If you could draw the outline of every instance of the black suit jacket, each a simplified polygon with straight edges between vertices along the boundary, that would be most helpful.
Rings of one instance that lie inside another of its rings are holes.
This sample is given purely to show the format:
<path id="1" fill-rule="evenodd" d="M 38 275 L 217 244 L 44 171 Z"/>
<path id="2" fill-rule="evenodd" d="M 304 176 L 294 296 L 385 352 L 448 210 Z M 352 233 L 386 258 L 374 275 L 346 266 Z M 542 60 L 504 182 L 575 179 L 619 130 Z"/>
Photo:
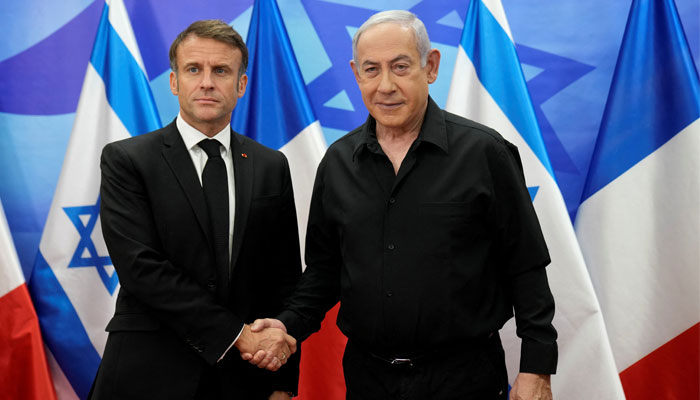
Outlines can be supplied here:
<path id="1" fill-rule="evenodd" d="M 187 149 L 174 122 L 164 128 L 147 134 L 108 144 L 102 151 L 101 220 L 104 238 L 121 283 L 114 316 L 107 326 L 109 336 L 93 392 L 93 398 L 129 398 L 168 399 L 191 398 L 202 382 L 219 386 L 228 398 L 253 398 L 253 391 L 262 388 L 259 395 L 277 390 L 296 391 L 298 375 L 298 353 L 277 373 L 261 370 L 241 360 L 236 348 L 232 348 L 222 362 L 216 363 L 247 321 L 276 314 L 282 309 L 282 301 L 293 289 L 301 273 L 297 223 L 289 168 L 285 156 L 232 131 L 231 147 L 235 182 L 235 216 L 231 264 L 228 271 L 216 268 L 205 199 L 200 182 Z"/>

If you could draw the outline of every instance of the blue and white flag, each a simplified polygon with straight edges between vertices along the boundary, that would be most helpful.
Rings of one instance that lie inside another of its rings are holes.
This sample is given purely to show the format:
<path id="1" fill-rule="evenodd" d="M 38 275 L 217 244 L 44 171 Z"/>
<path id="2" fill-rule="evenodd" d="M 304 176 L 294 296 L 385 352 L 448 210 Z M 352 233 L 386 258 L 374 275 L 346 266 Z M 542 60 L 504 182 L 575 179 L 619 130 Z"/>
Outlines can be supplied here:
<path id="1" fill-rule="evenodd" d="M 700 291 L 700 85 L 697 71 L 673 0 L 635 0 L 632 5 L 576 222 L 576 232 L 596 290 L 606 322 L 615 359 L 627 396 L 634 399 L 697 398 L 700 393 L 698 374 L 700 338 L 700 303 L 697 298 Z"/>
<path id="2" fill-rule="evenodd" d="M 559 334 L 559 361 L 557 373 L 552 379 L 554 398 L 569 399 L 620 399 L 624 397 L 613 359 L 601 312 L 561 194 L 554 177 L 503 8 L 499 0 L 472 0 L 469 7 L 459 47 L 446 108 L 450 111 L 494 128 L 505 138 L 519 148 L 527 183 L 548 247 L 552 261 L 547 271 L 556 306 L 554 324 Z M 515 334 L 514 324 L 512 319 L 504 329 L 503 336 L 511 385 L 518 372 L 520 343 Z"/>
<path id="3" fill-rule="evenodd" d="M 274 0 L 256 0 L 254 6 L 246 43 L 249 50 L 249 63 L 247 73 L 249 78 L 245 96 L 239 100 L 233 115 L 232 124 L 233 129 L 269 147 L 280 150 L 285 154 L 289 161 L 300 233 L 301 248 L 303 253 L 312 188 L 317 167 L 327 148 L 320 124 L 314 114 L 298 64 L 279 10 Z"/>
<path id="4" fill-rule="evenodd" d="M 160 128 L 160 124 L 144 67 L 125 7 L 122 0 L 108 0 L 104 7 L 82 89 L 74 123 L 60 176 L 40 243 L 39 250 L 30 283 L 30 289 L 49 354 L 54 383 L 59 399 L 86 398 L 98 368 L 107 338 L 105 327 L 113 314 L 119 282 L 102 237 L 99 215 L 100 153 L 107 143 Z"/>

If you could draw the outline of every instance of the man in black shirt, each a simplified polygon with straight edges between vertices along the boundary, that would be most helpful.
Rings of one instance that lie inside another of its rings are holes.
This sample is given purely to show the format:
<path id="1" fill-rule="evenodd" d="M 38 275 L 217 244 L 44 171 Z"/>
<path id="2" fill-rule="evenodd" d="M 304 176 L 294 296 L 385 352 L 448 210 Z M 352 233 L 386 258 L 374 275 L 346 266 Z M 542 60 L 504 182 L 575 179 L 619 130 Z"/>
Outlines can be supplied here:
<path id="1" fill-rule="evenodd" d="M 428 86 L 437 79 L 440 53 L 431 47 L 423 23 L 408 11 L 391 11 L 375 14 L 355 33 L 351 66 L 370 115 L 365 123 L 333 144 L 320 164 L 315 181 L 307 233 L 306 270 L 284 312 L 275 320 L 258 321 L 253 329 L 276 325 L 301 341 L 319 328 L 324 315 L 338 300 L 341 304 L 337 324 L 348 340 L 343 362 L 348 399 L 506 399 L 507 375 L 498 330 L 515 314 L 518 334 L 522 339 L 520 371 L 510 396 L 514 399 L 551 399 L 549 375 L 555 373 L 557 361 L 556 332 L 551 323 L 555 309 L 544 268 L 551 261 L 525 183 L 517 149 L 490 128 L 441 110 L 428 95 Z M 261 366 L 274 361 L 274 355 L 260 352 L 250 361 Z"/>

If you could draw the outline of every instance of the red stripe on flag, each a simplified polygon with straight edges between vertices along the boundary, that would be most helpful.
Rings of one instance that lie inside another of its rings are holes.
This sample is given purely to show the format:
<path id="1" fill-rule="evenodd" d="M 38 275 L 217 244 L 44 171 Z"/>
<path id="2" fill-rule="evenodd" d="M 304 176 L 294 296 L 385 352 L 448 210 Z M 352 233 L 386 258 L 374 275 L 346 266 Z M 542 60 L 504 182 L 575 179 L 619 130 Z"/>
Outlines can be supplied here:
<path id="1" fill-rule="evenodd" d="M 621 380 L 627 399 L 650 399 L 681 400 L 700 399 L 700 322 L 643 358 L 620 373 Z"/>
<path id="2" fill-rule="evenodd" d="M 26 284 L 22 284 L 0 298 L 0 396 L 9 399 L 56 399 L 55 393 L 46 359 L 37 316 L 33 307 Z"/>
<path id="3" fill-rule="evenodd" d="M 337 327 L 336 323 L 339 303 L 327 313 L 319 331 L 311 336 L 302 343 L 302 354 L 300 363 L 299 400 L 336 400 L 345 399 L 345 385 L 342 366 L 342 358 L 347 340 Z"/>

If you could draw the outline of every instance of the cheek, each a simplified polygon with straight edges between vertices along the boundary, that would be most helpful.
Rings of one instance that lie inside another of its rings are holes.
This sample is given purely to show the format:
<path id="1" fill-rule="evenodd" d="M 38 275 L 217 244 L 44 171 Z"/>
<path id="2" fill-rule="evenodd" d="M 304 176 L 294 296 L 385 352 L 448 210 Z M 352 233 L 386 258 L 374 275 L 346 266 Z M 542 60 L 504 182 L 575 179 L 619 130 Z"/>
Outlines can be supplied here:
<path id="1" fill-rule="evenodd" d="M 376 93 L 376 89 L 377 85 L 372 82 L 368 82 L 359 85 L 360 90 L 363 98 L 370 98 Z"/>

